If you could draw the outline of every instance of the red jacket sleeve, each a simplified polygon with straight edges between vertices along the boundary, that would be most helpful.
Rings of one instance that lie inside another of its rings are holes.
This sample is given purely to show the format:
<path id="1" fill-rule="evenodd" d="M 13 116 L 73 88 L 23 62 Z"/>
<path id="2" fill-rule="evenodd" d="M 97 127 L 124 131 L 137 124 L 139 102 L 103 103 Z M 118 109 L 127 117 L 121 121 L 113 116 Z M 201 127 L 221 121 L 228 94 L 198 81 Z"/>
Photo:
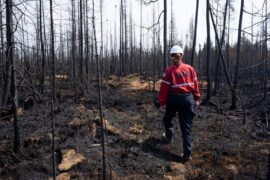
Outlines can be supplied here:
<path id="1" fill-rule="evenodd" d="M 197 76 L 195 71 L 193 69 L 193 75 L 194 89 L 193 93 L 194 99 L 195 101 L 199 101 L 200 99 L 200 94 L 199 89 Z"/>
<path id="2" fill-rule="evenodd" d="M 163 75 L 163 76 L 160 88 L 158 99 L 161 106 L 164 106 L 165 105 L 167 100 L 167 96 L 168 96 L 171 84 L 170 76 L 169 71 L 169 69 L 167 68 L 164 74 Z"/>

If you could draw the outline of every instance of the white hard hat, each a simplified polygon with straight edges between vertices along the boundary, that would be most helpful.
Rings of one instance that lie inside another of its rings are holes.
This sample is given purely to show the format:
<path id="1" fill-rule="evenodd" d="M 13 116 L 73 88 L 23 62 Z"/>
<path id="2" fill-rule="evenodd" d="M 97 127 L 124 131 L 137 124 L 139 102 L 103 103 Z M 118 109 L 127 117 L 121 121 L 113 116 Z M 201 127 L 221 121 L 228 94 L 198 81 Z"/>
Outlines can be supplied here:
<path id="1" fill-rule="evenodd" d="M 171 54 L 181 53 L 183 56 L 183 53 L 184 55 L 183 50 L 180 46 L 176 45 L 177 46 L 173 46 L 170 51 L 170 55 Z"/>

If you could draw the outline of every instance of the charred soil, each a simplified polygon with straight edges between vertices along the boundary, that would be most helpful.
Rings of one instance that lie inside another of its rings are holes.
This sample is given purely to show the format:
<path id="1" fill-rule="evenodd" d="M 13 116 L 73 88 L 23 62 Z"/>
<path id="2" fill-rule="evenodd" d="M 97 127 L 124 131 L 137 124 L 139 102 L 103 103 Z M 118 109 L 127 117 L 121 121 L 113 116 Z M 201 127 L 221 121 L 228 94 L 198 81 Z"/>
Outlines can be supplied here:
<path id="1" fill-rule="evenodd" d="M 212 98 L 221 108 L 210 105 L 200 106 L 196 111 L 197 115 L 194 120 L 193 131 L 193 149 L 192 160 L 185 163 L 181 162 L 182 143 L 181 134 L 177 118 L 174 119 L 174 132 L 173 142 L 169 145 L 163 145 L 158 142 L 163 132 L 162 115 L 154 106 L 153 99 L 158 91 L 152 91 L 154 83 L 149 83 L 149 79 L 134 74 L 125 77 L 111 76 L 103 80 L 102 92 L 103 98 L 105 137 L 106 163 L 106 177 L 113 179 L 266 179 L 267 175 L 270 138 L 270 132 L 267 126 L 270 106 L 269 99 L 255 106 L 245 110 L 246 122 L 243 126 L 243 110 L 229 110 L 229 96 L 222 95 Z M 74 94 L 72 90 L 62 88 L 60 92 L 62 98 L 54 106 L 56 133 L 56 155 L 58 179 L 100 179 L 102 175 L 101 125 L 99 117 L 97 85 L 94 79 L 85 96 L 74 99 Z M 0 136 L 0 179 L 48 179 L 52 177 L 52 144 L 50 104 L 35 102 L 33 106 L 21 110 L 19 121 L 21 140 L 21 152 L 17 154 L 12 153 L 13 143 L 13 117 L 2 118 L 0 122 L 1 131 Z M 201 94 L 205 94 L 202 86 Z M 68 87 L 65 83 L 62 87 Z"/>

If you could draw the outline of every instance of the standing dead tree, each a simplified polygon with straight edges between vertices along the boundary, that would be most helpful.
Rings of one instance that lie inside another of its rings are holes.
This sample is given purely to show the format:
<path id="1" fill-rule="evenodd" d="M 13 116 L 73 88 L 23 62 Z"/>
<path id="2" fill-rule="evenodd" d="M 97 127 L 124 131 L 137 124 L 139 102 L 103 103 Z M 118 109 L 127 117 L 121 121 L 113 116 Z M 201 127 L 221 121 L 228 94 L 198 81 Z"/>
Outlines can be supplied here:
<path id="1" fill-rule="evenodd" d="M 264 79 L 263 83 L 264 89 L 263 87 L 264 91 L 264 98 L 265 100 L 267 95 L 267 91 L 268 75 L 269 74 L 268 71 L 268 44 L 267 46 L 268 40 L 268 31 L 267 33 L 268 29 L 267 29 L 269 14 L 268 16 L 267 5 L 267 1 L 265 1 L 265 21 L 264 36 L 265 40 L 264 38 L 264 62 L 265 60 L 264 67 Z"/>
<path id="2" fill-rule="evenodd" d="M 197 0 L 196 3 L 196 10 L 195 21 L 194 36 L 192 49 L 191 60 L 191 65 L 194 66 L 194 57 L 196 46 L 197 29 L 198 17 L 199 2 L 199 0 Z"/>
<path id="3" fill-rule="evenodd" d="M 55 147 L 55 130 L 54 111 L 54 100 L 56 99 L 55 94 L 55 60 L 54 39 L 54 32 L 53 15 L 53 11 L 52 0 L 50 0 L 50 25 L 51 35 L 50 33 L 51 39 L 51 60 L 52 64 L 51 69 L 51 118 L 52 136 L 52 159 L 53 175 L 53 179 L 55 180 L 56 178 L 56 166 Z"/>
<path id="4" fill-rule="evenodd" d="M 20 139 L 18 121 L 18 99 L 17 95 L 16 76 L 16 64 L 14 56 L 14 40 L 13 21 L 12 17 L 13 9 L 13 4 L 12 0 L 6 0 L 6 36 L 7 44 L 6 55 L 7 61 L 9 66 L 7 70 L 11 70 L 10 74 L 12 78 L 5 80 L 7 81 L 11 81 L 12 82 L 7 84 L 11 84 L 11 89 L 7 88 L 6 91 L 11 91 L 12 101 L 12 109 L 14 121 L 14 153 L 18 153 L 20 149 Z M 6 100 L 7 100 L 8 94 L 7 92 L 5 99 Z"/>
<path id="5" fill-rule="evenodd" d="M 103 60 L 104 62 L 103 53 L 103 40 L 104 42 L 103 37 L 103 0 L 100 0 L 100 29 L 101 27 L 100 34 L 101 32 L 100 36 L 101 34 L 100 38 L 101 36 L 100 48 L 100 52 L 101 66 L 101 70 L 103 76 L 104 73 L 104 68 L 105 66 Z"/>
<path id="6" fill-rule="evenodd" d="M 243 14 L 244 0 L 241 0 L 240 11 L 239 19 L 238 32 L 237 49 L 236 59 L 236 63 L 234 75 L 233 87 L 234 91 L 232 91 L 232 103 L 230 107 L 231 109 L 235 109 L 236 108 L 237 96 L 237 92 L 236 92 L 238 87 L 239 73 L 239 66 L 240 56 L 241 40 L 242 24 Z"/>
<path id="7" fill-rule="evenodd" d="M 216 66 L 215 71 L 216 69 L 215 78 L 215 85 L 213 94 L 214 94 L 218 91 L 219 87 L 220 73 L 219 74 L 220 60 L 222 52 L 219 49 L 218 58 L 216 64 Z M 228 5 L 229 0 L 226 0 L 224 13 L 223 20 L 223 26 L 220 45 L 221 46 L 220 48 L 222 49 L 224 42 L 226 26 L 227 13 Z M 211 12 L 211 16 L 212 18 L 212 14 Z M 214 23 L 213 26 L 215 27 Z M 213 20 L 212 21 L 213 23 Z"/>
<path id="8" fill-rule="evenodd" d="M 124 66 L 124 74 L 128 73 L 127 72 L 128 56 L 128 41 L 127 34 L 128 36 L 127 29 L 127 5 L 126 0 L 124 0 L 124 5 L 123 3 L 124 11 L 123 9 L 124 17 L 124 32 L 125 30 L 124 37 L 124 57 L 125 63 L 123 64 Z"/>
<path id="9" fill-rule="evenodd" d="M 142 68 L 142 8 L 143 0 L 141 0 L 140 9 L 140 43 L 139 58 L 139 72 L 141 72 Z"/>
<path id="10" fill-rule="evenodd" d="M 219 54 L 221 58 L 223 66 L 225 77 L 226 77 L 227 83 L 232 91 L 233 91 L 232 87 L 232 83 L 230 78 L 229 75 L 226 63 L 225 64 L 225 59 L 222 52 L 222 43 L 221 45 L 220 41 L 218 37 L 218 34 L 216 26 L 214 23 L 214 19 L 213 16 L 212 11 L 210 8 L 210 13 L 212 22 L 214 29 L 216 40 L 218 47 L 219 50 Z"/>
<path id="11" fill-rule="evenodd" d="M 71 38 L 72 42 L 70 43 L 72 43 L 71 48 L 72 48 L 71 50 L 72 66 L 73 85 L 73 87 L 75 94 L 74 98 L 76 98 L 77 94 L 77 83 L 76 66 L 76 28 L 75 11 L 75 0 L 71 0 L 72 12 L 71 14 L 72 18 L 71 16 L 72 22 L 72 33 Z"/>
<path id="12" fill-rule="evenodd" d="M 83 62 L 83 5 L 82 7 L 83 3 L 82 0 L 80 0 L 79 3 L 79 61 L 80 59 L 79 63 L 80 67 L 79 65 L 79 73 L 80 83 L 79 88 L 80 86 L 80 92 L 83 96 L 84 94 L 84 79 Z"/>
<path id="13" fill-rule="evenodd" d="M 42 0 L 39 0 L 39 24 L 40 42 L 41 48 L 42 60 L 41 77 L 39 86 L 40 92 L 43 96 L 44 92 L 44 87 L 45 71 L 45 49 L 43 39 L 42 22 Z"/>
<path id="14" fill-rule="evenodd" d="M 167 50 L 167 2 L 168 1 L 164 0 L 164 30 L 163 39 L 164 37 L 163 42 L 163 49 L 164 47 L 163 52 L 164 50 L 163 54 L 164 52 L 163 57 L 163 70 L 165 73 L 165 70 L 168 64 L 167 59 L 167 52 L 166 54 Z"/>
<path id="15" fill-rule="evenodd" d="M 120 35 L 119 34 L 120 39 L 119 54 L 119 73 L 122 74 L 123 72 L 123 67 L 124 69 L 123 65 L 124 67 L 123 62 L 124 61 L 123 58 L 124 58 L 123 55 L 123 37 L 124 39 L 123 34 L 123 13 L 124 15 L 123 10 L 123 0 L 120 0 L 120 33 L 119 31 Z"/>
<path id="16" fill-rule="evenodd" d="M 88 0 L 85 0 L 85 63 L 86 67 L 85 65 L 86 79 L 86 83 L 85 83 L 87 91 L 88 91 L 89 75 L 89 55 L 90 51 L 89 42 L 89 30 L 88 17 L 89 19 L 88 14 Z"/>
<path id="17" fill-rule="evenodd" d="M 211 97 L 211 85 L 210 68 L 210 50 L 211 46 L 210 33 L 210 22 L 209 18 L 210 10 L 210 4 L 209 0 L 207 0 L 206 3 L 206 18 L 207 34 L 207 55 L 206 60 L 207 64 L 206 66 L 207 80 L 207 93 L 205 101 L 206 104 L 210 99 Z"/>
<path id="18" fill-rule="evenodd" d="M 4 73 L 4 80 L 5 78 L 3 90 L 2 105 L 4 107 L 6 106 L 8 98 L 10 93 L 11 79 L 11 60 L 9 59 L 8 58 L 10 54 L 13 50 L 12 48 L 13 44 L 12 43 L 11 36 L 13 35 L 12 28 L 12 12 L 10 12 L 12 6 L 12 2 L 11 2 L 8 0 L 6 0 L 6 25 L 7 29 L 6 34 L 7 38 L 9 37 L 10 44 L 8 45 L 10 46 L 6 51 L 6 63 Z M 8 31 L 9 29 L 9 33 Z M 9 7 L 11 8 L 8 8 Z M 10 48 L 12 49 L 9 49 Z"/>
<path id="19" fill-rule="evenodd" d="M 1 28 L 0 31 L 0 78 L 1 76 L 0 81 L 0 105 L 1 107 L 3 97 L 3 93 L 4 79 L 4 57 L 3 53 L 4 43 L 3 28 Z M 3 23 L 2 16 L 3 18 L 2 11 L 2 1 L 0 0 L 0 27 L 4 26 L 3 25 Z"/>
<path id="20" fill-rule="evenodd" d="M 92 17 L 92 21 L 94 37 L 95 55 L 97 67 L 98 86 L 99 100 L 99 111 L 101 127 L 102 149 L 102 154 L 103 172 L 103 180 L 107 179 L 106 178 L 106 160 L 105 153 L 104 136 L 104 127 L 102 103 L 101 85 L 101 76 L 100 67 L 100 63 L 98 55 L 97 44 L 96 33 L 95 22 L 94 1 L 95 0 L 92 0 L 93 12 Z"/>

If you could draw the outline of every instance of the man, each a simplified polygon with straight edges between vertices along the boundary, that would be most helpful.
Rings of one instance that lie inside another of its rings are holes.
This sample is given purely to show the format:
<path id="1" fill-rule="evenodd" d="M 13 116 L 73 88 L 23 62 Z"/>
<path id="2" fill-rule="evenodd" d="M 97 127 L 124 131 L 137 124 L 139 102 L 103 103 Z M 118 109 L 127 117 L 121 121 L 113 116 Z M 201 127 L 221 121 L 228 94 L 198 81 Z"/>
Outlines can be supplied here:
<path id="1" fill-rule="evenodd" d="M 170 51 L 170 57 L 173 64 L 167 68 L 163 76 L 159 94 L 158 98 L 160 105 L 160 111 L 165 113 L 163 118 L 163 122 L 165 127 L 165 132 L 163 135 L 162 139 L 164 143 L 170 143 L 172 139 L 173 133 L 173 127 L 172 120 L 178 111 L 179 120 L 182 134 L 183 144 L 183 149 L 182 160 L 187 161 L 191 159 L 192 128 L 192 122 L 195 115 L 194 111 L 196 107 L 200 105 L 200 95 L 199 91 L 197 75 L 193 68 L 189 65 L 183 63 L 183 49 L 179 46 L 173 46 Z"/>

